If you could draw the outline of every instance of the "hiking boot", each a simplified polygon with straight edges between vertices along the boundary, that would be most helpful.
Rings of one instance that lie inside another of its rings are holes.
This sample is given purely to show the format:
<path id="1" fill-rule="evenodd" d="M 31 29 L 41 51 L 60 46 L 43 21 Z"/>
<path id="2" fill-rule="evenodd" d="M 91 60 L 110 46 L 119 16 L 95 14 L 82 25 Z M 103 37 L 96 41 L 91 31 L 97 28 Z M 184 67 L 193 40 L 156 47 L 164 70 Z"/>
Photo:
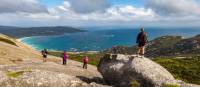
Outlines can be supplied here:
<path id="1" fill-rule="evenodd" d="M 140 53 L 139 55 L 137 52 L 136 57 L 140 57 Z"/>
<path id="2" fill-rule="evenodd" d="M 141 58 L 145 58 L 144 55 L 141 55 L 140 59 Z"/>

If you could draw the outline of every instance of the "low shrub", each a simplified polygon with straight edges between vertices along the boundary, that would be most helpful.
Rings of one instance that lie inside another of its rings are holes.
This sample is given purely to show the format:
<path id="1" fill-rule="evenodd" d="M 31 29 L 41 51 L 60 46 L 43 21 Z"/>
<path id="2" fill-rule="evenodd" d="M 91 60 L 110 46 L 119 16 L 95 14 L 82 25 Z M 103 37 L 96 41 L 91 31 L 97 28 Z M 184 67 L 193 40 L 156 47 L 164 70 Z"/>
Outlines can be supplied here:
<path id="1" fill-rule="evenodd" d="M 131 82 L 131 87 L 140 87 L 140 83 L 135 80 Z"/>
<path id="2" fill-rule="evenodd" d="M 164 84 L 163 87 L 181 87 L 179 85 L 173 84 Z"/>
<path id="3" fill-rule="evenodd" d="M 188 83 L 199 84 L 200 84 L 200 72 L 199 74 L 200 70 L 200 57 L 195 57 L 191 58 L 178 59 L 174 58 L 157 58 L 153 60 L 165 68 L 177 79 L 182 80 Z"/>

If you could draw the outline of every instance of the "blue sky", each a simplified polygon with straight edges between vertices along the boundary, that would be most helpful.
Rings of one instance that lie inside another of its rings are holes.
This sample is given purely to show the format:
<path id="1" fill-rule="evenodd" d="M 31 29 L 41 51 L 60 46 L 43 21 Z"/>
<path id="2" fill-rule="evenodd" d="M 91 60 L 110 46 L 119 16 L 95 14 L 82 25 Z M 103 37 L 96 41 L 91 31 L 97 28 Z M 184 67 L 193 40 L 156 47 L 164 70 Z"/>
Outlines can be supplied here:
<path id="1" fill-rule="evenodd" d="M 138 6 L 142 6 L 141 0 L 108 0 L 110 4 L 111 3 L 113 5 L 123 4 L 124 5 L 131 5 Z"/>
<path id="2" fill-rule="evenodd" d="M 143 6 L 142 5 L 141 0 L 107 0 L 107 2 L 111 5 L 133 5 L 139 7 Z M 41 3 L 49 7 L 54 7 L 60 5 L 65 1 L 63 0 L 41 0 Z"/>
<path id="3" fill-rule="evenodd" d="M 52 7 L 60 5 L 65 1 L 63 0 L 41 0 L 42 4 L 43 4 L 49 7 Z"/>

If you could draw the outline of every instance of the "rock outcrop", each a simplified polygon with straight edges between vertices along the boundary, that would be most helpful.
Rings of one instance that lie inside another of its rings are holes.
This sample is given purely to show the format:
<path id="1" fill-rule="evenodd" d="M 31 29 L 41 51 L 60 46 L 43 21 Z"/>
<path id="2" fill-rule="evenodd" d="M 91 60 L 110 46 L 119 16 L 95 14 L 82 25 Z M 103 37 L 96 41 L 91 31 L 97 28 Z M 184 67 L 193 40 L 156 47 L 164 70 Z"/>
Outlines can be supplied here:
<path id="1" fill-rule="evenodd" d="M 0 82 L 0 86 L 3 87 L 107 87 L 94 83 L 88 83 L 84 82 L 81 80 L 73 76 L 67 75 L 62 73 L 58 73 L 49 71 L 39 70 L 33 70 L 29 71 L 23 71 L 11 72 L 15 74 L 19 73 L 21 74 L 17 77 L 14 77 L 14 74 L 13 76 L 8 74 L 9 73 L 4 73 L 0 72 L 0 78 L 1 76 Z"/>
<path id="2" fill-rule="evenodd" d="M 110 84 L 121 87 L 128 87 L 130 86 L 132 81 L 136 81 L 139 82 L 141 87 L 161 87 L 166 84 L 169 84 L 178 85 L 182 87 L 198 87 L 191 84 L 185 84 L 184 82 L 176 80 L 175 79 L 167 70 L 158 64 L 154 62 L 149 59 L 145 58 L 139 58 L 133 55 L 128 55 L 116 54 L 118 55 L 112 54 L 106 54 L 100 61 L 98 68 L 99 72 L 102 74 L 105 81 Z"/>
<path id="3" fill-rule="evenodd" d="M 89 65 L 88 68 L 92 70 L 88 70 L 82 69 L 81 64 L 75 61 L 69 60 L 68 63 L 70 65 L 66 66 L 63 66 L 63 65 L 52 62 L 43 63 L 41 62 L 35 61 L 29 62 L 27 61 L 20 64 L 9 66 L 11 65 L 0 65 L 0 87 L 112 87 L 105 84 L 100 74 L 95 70 L 94 66 Z"/>

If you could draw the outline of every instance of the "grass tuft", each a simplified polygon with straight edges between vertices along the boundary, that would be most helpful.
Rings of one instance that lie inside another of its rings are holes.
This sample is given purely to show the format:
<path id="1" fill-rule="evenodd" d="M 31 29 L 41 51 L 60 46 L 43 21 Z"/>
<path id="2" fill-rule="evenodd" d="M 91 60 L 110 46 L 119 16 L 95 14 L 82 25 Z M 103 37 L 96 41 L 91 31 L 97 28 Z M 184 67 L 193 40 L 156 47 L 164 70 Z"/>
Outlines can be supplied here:
<path id="1" fill-rule="evenodd" d="M 164 84 L 163 87 L 181 87 L 179 85 L 173 84 Z"/>
<path id="2" fill-rule="evenodd" d="M 140 87 L 140 83 L 135 80 L 131 82 L 131 87 Z"/>
<path id="3" fill-rule="evenodd" d="M 16 46 L 18 45 L 13 41 L 6 38 L 0 37 L 0 41 L 3 42 Z"/>
<path id="4" fill-rule="evenodd" d="M 8 72 L 5 74 L 9 77 L 17 78 L 18 77 L 22 75 L 24 74 L 22 73 L 28 72 L 32 72 L 30 71 L 18 71 L 14 72 Z"/>

